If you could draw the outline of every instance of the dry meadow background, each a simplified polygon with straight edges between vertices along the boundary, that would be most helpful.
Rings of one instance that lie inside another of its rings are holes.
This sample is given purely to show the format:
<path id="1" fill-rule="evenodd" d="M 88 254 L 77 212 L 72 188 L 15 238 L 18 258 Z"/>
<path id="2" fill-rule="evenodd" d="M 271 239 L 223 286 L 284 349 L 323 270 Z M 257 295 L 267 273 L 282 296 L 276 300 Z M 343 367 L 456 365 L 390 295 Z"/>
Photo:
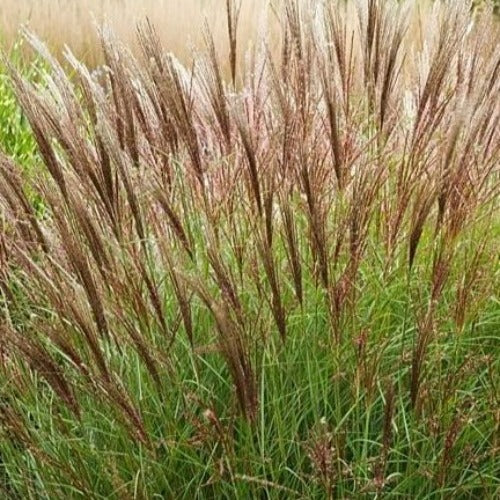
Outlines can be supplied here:
<path id="1" fill-rule="evenodd" d="M 214 34 L 217 47 L 221 50 L 227 49 L 227 28 L 225 14 L 226 0 L 22 0 L 2 0 L 0 11 L 0 36 L 10 44 L 17 39 L 20 26 L 25 26 L 36 33 L 57 52 L 66 44 L 80 57 L 92 66 L 102 61 L 102 51 L 95 27 L 104 23 L 108 24 L 116 35 L 128 46 L 137 50 L 136 24 L 148 17 L 157 27 L 159 36 L 165 48 L 173 52 L 181 59 L 191 59 L 191 48 L 201 48 L 203 44 L 203 30 L 206 23 Z M 262 35 L 265 28 L 274 24 L 269 0 L 243 0 L 240 15 L 239 41 L 244 45 L 256 40 Z"/>
<path id="2" fill-rule="evenodd" d="M 136 25 L 146 19 L 151 20 L 157 29 L 162 46 L 188 65 L 192 60 L 194 51 L 202 50 L 204 46 L 204 30 L 207 25 L 213 36 L 217 50 L 224 56 L 229 50 L 226 19 L 226 0 L 10 0 L 2 0 L 0 11 L 0 38 L 8 48 L 18 41 L 21 27 L 25 27 L 36 34 L 49 45 L 56 55 L 61 56 L 65 44 L 81 59 L 92 66 L 102 63 L 103 55 L 96 27 L 109 26 L 117 38 L 137 54 L 138 50 Z M 259 41 L 267 37 L 269 49 L 275 52 L 281 45 L 280 20 L 282 14 L 283 0 L 241 0 L 238 31 L 238 58 L 241 66 L 248 48 L 255 48 Z M 430 20 L 435 21 L 437 17 L 428 15 L 434 2 L 428 0 L 405 1 L 405 8 L 410 11 L 410 36 L 405 38 L 405 42 L 419 44 L 422 40 L 423 20 L 428 24 Z M 351 11 L 350 16 L 355 20 L 356 1 L 347 2 Z M 322 2 L 308 1 L 312 5 L 318 5 Z"/>

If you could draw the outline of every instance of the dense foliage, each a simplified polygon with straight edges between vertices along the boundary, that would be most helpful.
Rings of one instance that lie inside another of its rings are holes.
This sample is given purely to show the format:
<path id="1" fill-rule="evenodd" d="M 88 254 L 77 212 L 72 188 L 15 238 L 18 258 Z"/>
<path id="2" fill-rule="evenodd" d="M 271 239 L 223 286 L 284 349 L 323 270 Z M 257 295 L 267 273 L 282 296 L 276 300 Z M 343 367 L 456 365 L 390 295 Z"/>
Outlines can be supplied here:
<path id="1" fill-rule="evenodd" d="M 493 498 L 499 494 L 499 333 L 500 325 L 498 247 L 499 243 L 500 65 L 498 25 L 487 12 L 472 18 L 466 1 L 435 4 L 420 24 L 409 22 L 404 2 L 365 0 L 359 9 L 335 0 L 313 11 L 299 1 L 288 2 L 281 15 L 282 36 L 279 51 L 263 41 L 242 71 L 238 64 L 238 11 L 228 0 L 229 58 L 222 62 L 207 31 L 206 50 L 188 70 L 163 49 L 149 22 L 137 31 L 143 58 L 136 59 L 109 33 L 101 34 L 106 66 L 92 72 L 68 51 L 64 68 L 34 36 L 26 34 L 42 61 L 34 74 L 11 66 L 0 79 L 1 153 L 0 166 L 0 489 L 7 498 L 351 498 L 390 496 L 406 498 Z"/>

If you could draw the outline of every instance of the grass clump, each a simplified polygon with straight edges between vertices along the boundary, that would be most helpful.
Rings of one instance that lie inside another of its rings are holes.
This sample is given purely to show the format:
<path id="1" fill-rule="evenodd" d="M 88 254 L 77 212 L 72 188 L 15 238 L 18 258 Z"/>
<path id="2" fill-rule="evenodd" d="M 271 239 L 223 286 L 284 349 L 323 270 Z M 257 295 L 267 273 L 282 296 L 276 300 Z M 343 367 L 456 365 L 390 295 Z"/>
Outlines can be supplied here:
<path id="1" fill-rule="evenodd" d="M 283 34 L 278 52 L 262 42 L 243 71 L 236 65 L 238 12 L 228 1 L 231 78 L 226 80 L 210 33 L 206 32 L 206 50 L 189 70 L 163 50 L 152 24 L 141 24 L 137 36 L 144 56 L 138 60 L 107 32 L 101 33 L 105 67 L 94 73 L 67 51 L 68 71 L 36 38 L 26 35 L 50 69 L 42 87 L 12 70 L 14 91 L 29 121 L 47 175 L 27 175 L 8 154 L 0 157 L 1 262 L 0 371 L 0 487 L 9 498 L 169 498 L 188 497 L 351 498 L 389 496 L 415 498 L 493 498 L 498 492 L 498 326 L 498 228 L 499 92 L 498 25 L 486 12 L 472 18 L 466 2 L 436 4 L 417 35 L 408 28 L 407 3 L 366 0 L 356 9 L 344 2 L 316 5 L 296 1 L 287 3 L 279 14 Z M 30 202 L 30 192 L 44 200 L 44 214 L 37 213 Z"/>

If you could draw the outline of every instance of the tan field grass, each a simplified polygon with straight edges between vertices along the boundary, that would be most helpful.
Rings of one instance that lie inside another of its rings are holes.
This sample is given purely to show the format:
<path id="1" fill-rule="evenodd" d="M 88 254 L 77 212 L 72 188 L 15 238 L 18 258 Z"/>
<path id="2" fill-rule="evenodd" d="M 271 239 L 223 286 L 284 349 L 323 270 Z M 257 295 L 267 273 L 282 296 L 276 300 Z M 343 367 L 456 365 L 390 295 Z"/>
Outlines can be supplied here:
<path id="1" fill-rule="evenodd" d="M 136 32 L 137 24 L 147 18 L 151 20 L 157 28 L 163 46 L 183 59 L 195 49 L 202 47 L 204 26 L 206 22 L 214 36 L 216 47 L 221 51 L 227 50 L 227 27 L 225 23 L 226 0 L 77 0 L 2 0 L 0 10 L 0 37 L 9 47 L 19 39 L 19 29 L 24 26 L 34 32 L 47 43 L 56 54 L 60 54 L 65 44 L 79 57 L 89 64 L 94 65 L 102 62 L 102 53 L 98 35 L 95 29 L 96 25 L 108 24 L 120 40 L 135 50 L 137 49 Z M 263 29 L 272 18 L 269 0 L 242 0 L 240 16 L 239 41 L 243 47 L 259 38 Z"/>
<path id="2" fill-rule="evenodd" d="M 66 44 L 78 58 L 93 67 L 103 62 L 103 55 L 97 27 L 108 25 L 118 39 L 131 48 L 134 53 L 138 54 L 137 25 L 148 18 L 154 24 L 163 47 L 172 52 L 184 63 L 190 64 L 194 52 L 204 48 L 204 27 L 208 25 L 217 49 L 222 58 L 226 58 L 229 48 L 226 18 L 226 0 L 42 0 L 2 0 L 0 11 L 0 42 L 9 50 L 20 38 L 20 32 L 24 26 L 45 41 L 53 53 L 60 57 Z M 280 18 L 283 13 L 283 0 L 241 0 L 238 21 L 238 65 L 243 64 L 248 49 L 255 46 L 266 35 L 270 51 L 278 51 L 280 47 Z M 423 35 L 422 18 L 427 22 L 438 17 L 427 15 L 432 3 L 428 0 L 416 0 L 404 4 L 411 12 L 409 26 L 410 36 L 405 40 L 420 45 Z M 350 4 L 352 20 L 356 20 L 356 11 L 363 4 L 353 0 Z M 300 0 L 304 4 L 309 4 L 317 8 L 323 3 L 319 0 Z M 437 11 L 443 9 L 443 5 L 434 5 Z M 353 32 L 358 31 L 354 21 Z"/>

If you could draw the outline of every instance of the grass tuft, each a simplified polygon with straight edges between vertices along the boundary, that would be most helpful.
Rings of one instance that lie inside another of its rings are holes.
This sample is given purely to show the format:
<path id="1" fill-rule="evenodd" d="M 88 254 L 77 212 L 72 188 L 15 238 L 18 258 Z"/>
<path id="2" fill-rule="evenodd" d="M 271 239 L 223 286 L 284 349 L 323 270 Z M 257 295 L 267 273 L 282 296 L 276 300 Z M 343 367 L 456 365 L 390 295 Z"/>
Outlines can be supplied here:
<path id="1" fill-rule="evenodd" d="M 499 492 L 498 336 L 500 317 L 498 298 L 500 103 L 498 24 L 487 9 L 473 15 L 466 1 L 438 2 L 414 15 L 409 2 L 367 0 L 326 4 L 293 0 L 275 10 L 280 43 L 269 35 L 244 58 L 238 36 L 244 18 L 238 2 L 225 2 L 229 53 L 222 55 L 209 28 L 204 31 L 204 47 L 186 67 L 162 45 L 160 30 L 145 21 L 136 30 L 140 56 L 104 27 L 99 33 L 105 65 L 93 72 L 67 48 L 63 64 L 33 33 L 24 32 L 44 69 L 35 79 L 10 62 L 6 79 L 18 103 L 5 114 L 25 116 L 30 127 L 13 135 L 36 142 L 36 169 L 22 168 L 26 157 L 4 140 L 0 161 L 0 489 L 8 498 L 173 498 L 195 496 L 205 498 L 356 498 L 389 495 L 410 498 L 494 498 Z"/>

